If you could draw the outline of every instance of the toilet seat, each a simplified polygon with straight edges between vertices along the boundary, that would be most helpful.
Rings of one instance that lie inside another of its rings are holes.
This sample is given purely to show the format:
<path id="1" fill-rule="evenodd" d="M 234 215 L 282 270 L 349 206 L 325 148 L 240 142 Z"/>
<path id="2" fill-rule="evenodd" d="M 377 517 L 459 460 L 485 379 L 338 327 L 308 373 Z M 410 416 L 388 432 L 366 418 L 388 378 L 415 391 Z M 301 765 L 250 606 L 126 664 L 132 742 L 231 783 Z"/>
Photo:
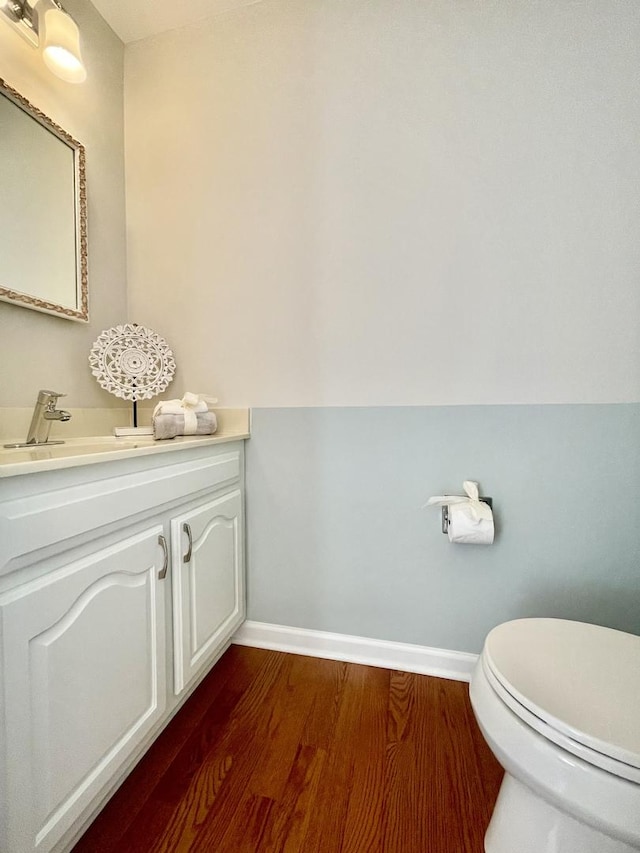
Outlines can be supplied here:
<path id="1" fill-rule="evenodd" d="M 488 635 L 482 655 L 482 667 L 489 683 L 497 695 L 521 720 L 550 741 L 587 762 L 620 777 L 640 784 L 640 715 L 637 710 L 640 693 L 640 637 L 596 626 L 556 619 L 522 619 L 500 625 Z"/>

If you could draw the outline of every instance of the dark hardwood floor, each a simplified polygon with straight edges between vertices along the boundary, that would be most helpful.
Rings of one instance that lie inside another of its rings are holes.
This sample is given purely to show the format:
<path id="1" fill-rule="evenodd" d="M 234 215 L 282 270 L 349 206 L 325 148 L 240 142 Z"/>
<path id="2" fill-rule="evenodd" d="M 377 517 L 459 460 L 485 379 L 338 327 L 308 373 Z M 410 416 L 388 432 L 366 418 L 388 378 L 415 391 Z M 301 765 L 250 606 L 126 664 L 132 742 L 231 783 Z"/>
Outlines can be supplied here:
<path id="1" fill-rule="evenodd" d="M 477 730 L 464 683 L 351 664 L 232 646 L 110 801 L 74 849 L 74 853 L 172 853 L 176 851 L 211 851 L 215 853 L 272 853 L 482 853 L 484 834 L 503 773 Z"/>

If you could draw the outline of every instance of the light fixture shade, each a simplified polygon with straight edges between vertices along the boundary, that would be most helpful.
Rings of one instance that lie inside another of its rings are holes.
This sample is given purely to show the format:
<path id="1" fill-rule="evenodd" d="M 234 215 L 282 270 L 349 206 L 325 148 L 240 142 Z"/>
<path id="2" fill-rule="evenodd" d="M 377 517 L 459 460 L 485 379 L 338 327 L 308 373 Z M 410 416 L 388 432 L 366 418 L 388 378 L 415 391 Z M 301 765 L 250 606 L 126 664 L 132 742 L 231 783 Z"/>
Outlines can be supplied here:
<path id="1" fill-rule="evenodd" d="M 82 59 L 80 49 L 80 39 L 78 27 L 70 16 L 61 9 L 54 8 L 46 11 L 44 19 L 43 59 L 48 68 L 58 77 L 68 82 L 75 83 L 81 83 L 85 81 L 87 74 Z"/>

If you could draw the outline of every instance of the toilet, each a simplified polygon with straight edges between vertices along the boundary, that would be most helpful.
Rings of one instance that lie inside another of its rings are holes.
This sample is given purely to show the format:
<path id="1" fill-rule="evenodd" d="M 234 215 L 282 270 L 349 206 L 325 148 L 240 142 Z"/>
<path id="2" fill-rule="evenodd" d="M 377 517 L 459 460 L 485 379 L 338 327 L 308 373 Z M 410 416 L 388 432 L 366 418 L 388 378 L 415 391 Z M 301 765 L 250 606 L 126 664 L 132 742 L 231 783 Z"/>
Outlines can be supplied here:
<path id="1" fill-rule="evenodd" d="M 532 618 L 512 621 L 495 627 L 488 635 L 470 683 L 470 700 L 483 736 L 506 772 L 485 838 L 486 853 L 629 853 L 640 850 L 640 637 L 607 628 L 560 619 Z"/>

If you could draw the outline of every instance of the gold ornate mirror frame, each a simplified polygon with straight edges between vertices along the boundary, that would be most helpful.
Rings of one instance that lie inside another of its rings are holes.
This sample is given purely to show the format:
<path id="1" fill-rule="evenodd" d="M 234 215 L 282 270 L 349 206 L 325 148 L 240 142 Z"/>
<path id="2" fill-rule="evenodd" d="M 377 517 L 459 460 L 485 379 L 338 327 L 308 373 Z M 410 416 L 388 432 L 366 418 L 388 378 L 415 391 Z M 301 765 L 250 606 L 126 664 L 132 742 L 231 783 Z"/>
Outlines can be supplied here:
<path id="1" fill-rule="evenodd" d="M 61 179 L 73 181 L 73 222 L 68 229 L 72 236 L 68 243 L 73 243 L 75 278 L 75 304 L 60 304 L 43 289 L 45 285 L 38 282 L 38 287 L 21 290 L 10 288 L 11 282 L 2 280 L 7 271 L 0 266 L 0 300 L 36 310 L 78 321 L 85 322 L 89 321 L 88 296 L 87 220 L 86 162 L 84 146 L 0 78 L 0 97 L 5 97 L 66 146 L 73 152 L 73 165 Z M 27 152 L 18 150 L 11 152 L 11 162 L 6 168 L 12 179 L 22 167 L 27 175 L 32 165 L 27 162 L 21 162 L 19 158 Z M 38 252 L 40 247 L 27 244 L 31 224 L 26 216 L 24 223 L 12 221 L 13 230 L 18 229 L 25 235 L 25 246 L 19 249 L 25 252 Z M 6 196 L 0 175 L 0 207 Z M 15 213 L 10 209 L 4 211 L 7 218 Z M 33 289 L 36 293 L 29 293 L 28 289 Z M 39 203 L 36 197 L 34 206 Z M 71 284 L 68 291 L 71 295 Z"/>

